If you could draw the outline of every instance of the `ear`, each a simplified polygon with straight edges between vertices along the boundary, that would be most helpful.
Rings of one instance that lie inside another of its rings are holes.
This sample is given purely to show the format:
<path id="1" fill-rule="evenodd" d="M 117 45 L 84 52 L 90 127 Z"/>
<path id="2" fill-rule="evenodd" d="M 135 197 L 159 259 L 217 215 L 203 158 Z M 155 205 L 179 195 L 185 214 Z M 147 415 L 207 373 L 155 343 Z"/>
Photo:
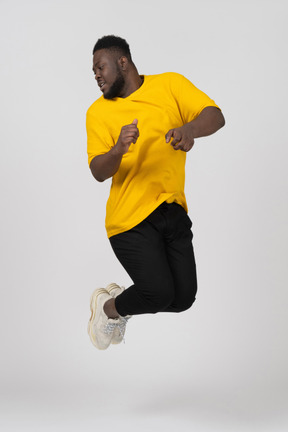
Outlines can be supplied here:
<path id="1" fill-rule="evenodd" d="M 127 57 L 123 56 L 121 56 L 118 61 L 120 67 L 123 71 L 127 70 L 129 62 L 128 61 Z"/>

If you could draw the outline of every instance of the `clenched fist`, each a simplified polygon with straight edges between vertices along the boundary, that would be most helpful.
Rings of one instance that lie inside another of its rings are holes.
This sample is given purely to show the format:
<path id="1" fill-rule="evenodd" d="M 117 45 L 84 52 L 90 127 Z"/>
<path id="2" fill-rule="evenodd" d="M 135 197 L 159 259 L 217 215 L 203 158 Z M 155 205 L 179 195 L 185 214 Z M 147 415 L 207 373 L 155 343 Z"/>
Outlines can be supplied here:
<path id="1" fill-rule="evenodd" d="M 139 120 L 135 119 L 131 124 L 123 126 L 120 133 L 118 140 L 115 146 L 115 150 L 117 148 L 118 153 L 123 155 L 128 152 L 129 148 L 132 143 L 135 144 L 139 136 L 139 130 L 137 126 Z"/>
<path id="2" fill-rule="evenodd" d="M 181 127 L 169 130 L 165 137 L 166 137 L 166 143 L 170 143 L 169 142 L 173 137 L 173 142 L 172 140 L 171 144 L 175 151 L 176 150 L 181 150 L 187 152 L 193 147 L 194 143 L 194 139 L 191 128 L 189 124 L 186 124 Z"/>

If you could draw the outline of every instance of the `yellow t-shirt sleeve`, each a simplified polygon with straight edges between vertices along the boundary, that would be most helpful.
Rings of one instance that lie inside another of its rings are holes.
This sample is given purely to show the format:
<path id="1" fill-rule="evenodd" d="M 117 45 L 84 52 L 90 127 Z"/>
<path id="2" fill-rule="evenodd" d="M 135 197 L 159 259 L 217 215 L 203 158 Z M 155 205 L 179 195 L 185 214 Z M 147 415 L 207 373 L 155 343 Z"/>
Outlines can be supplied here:
<path id="1" fill-rule="evenodd" d="M 87 143 L 88 161 L 89 167 L 93 158 L 96 156 L 107 153 L 112 147 L 114 143 L 103 122 L 99 116 L 93 115 L 88 109 L 86 117 Z"/>
<path id="2" fill-rule="evenodd" d="M 181 117 L 183 121 L 183 125 L 195 119 L 201 112 L 205 108 L 209 106 L 213 106 L 219 108 L 216 104 L 210 97 L 200 90 L 185 77 L 182 75 L 178 74 L 178 81 L 177 92 L 176 96 Z"/>

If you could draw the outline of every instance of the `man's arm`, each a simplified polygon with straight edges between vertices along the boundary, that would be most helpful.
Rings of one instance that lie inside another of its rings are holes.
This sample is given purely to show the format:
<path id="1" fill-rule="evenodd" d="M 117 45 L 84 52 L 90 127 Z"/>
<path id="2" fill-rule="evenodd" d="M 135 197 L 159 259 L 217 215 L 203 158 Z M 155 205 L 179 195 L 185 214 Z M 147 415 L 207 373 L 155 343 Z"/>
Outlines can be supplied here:
<path id="1" fill-rule="evenodd" d="M 123 126 L 120 133 L 118 140 L 115 146 L 108 152 L 104 154 L 96 156 L 92 160 L 90 164 L 90 168 L 92 173 L 94 177 L 97 181 L 102 182 L 111 177 L 118 171 L 123 155 L 128 152 L 130 146 L 133 142 L 135 144 L 139 136 L 139 131 L 137 127 L 138 120 L 136 119 L 129 125 Z"/>
<path id="2" fill-rule="evenodd" d="M 223 115 L 221 111 L 215 107 L 211 106 L 203 109 L 203 110 L 196 119 L 178 128 L 170 129 L 166 135 L 166 141 L 168 144 L 173 137 L 171 144 L 175 150 L 181 150 L 187 152 L 193 147 L 194 143 L 194 139 L 197 138 L 210 135 L 214 133 L 225 125 L 225 120 Z"/>

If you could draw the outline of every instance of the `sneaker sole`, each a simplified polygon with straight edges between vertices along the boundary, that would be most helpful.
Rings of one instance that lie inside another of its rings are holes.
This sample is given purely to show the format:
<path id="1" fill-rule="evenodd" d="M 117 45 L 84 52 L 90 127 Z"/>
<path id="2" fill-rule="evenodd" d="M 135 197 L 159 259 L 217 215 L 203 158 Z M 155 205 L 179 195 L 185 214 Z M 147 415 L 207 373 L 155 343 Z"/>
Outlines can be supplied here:
<path id="1" fill-rule="evenodd" d="M 106 349 L 104 348 L 99 348 L 93 337 L 92 330 L 91 332 L 92 324 L 92 323 L 95 318 L 96 311 L 97 307 L 97 300 L 98 296 L 104 293 L 108 293 L 107 292 L 104 288 L 99 288 L 95 290 L 91 296 L 90 303 L 91 316 L 88 323 L 88 332 L 90 339 L 94 346 L 95 346 L 99 349 Z"/>

